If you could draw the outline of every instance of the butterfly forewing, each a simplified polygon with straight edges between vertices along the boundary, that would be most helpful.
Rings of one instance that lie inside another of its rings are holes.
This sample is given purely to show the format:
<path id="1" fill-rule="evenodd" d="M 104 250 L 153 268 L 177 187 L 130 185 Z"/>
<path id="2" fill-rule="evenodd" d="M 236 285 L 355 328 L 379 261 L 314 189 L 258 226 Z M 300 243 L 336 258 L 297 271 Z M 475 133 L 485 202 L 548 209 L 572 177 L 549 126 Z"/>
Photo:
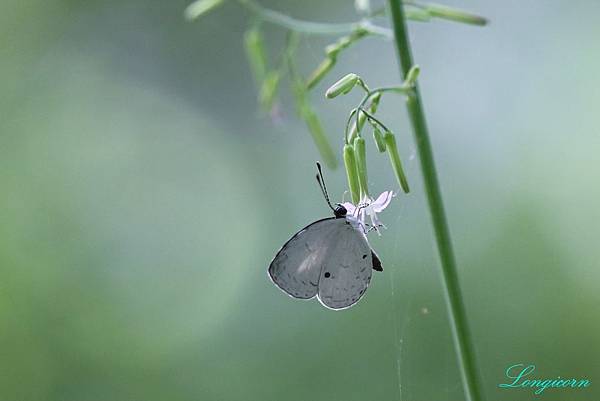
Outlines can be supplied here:
<path id="1" fill-rule="evenodd" d="M 313 223 L 296 233 L 279 251 L 269 266 L 268 273 L 273 282 L 286 293 L 296 298 L 309 299 L 317 295 L 321 273 L 324 263 L 330 256 L 330 251 L 335 242 L 335 231 L 339 230 L 340 224 L 344 224 L 345 219 L 327 218 Z"/>
<path id="2" fill-rule="evenodd" d="M 329 248 L 329 253 L 322 270 L 318 285 L 318 299 L 325 306 L 332 309 L 342 309 L 352 306 L 363 296 L 370 282 L 373 266 L 373 259 L 371 249 L 364 234 L 344 219 L 339 219 L 344 221 L 335 231 L 335 239 L 331 239 L 333 243 Z"/>

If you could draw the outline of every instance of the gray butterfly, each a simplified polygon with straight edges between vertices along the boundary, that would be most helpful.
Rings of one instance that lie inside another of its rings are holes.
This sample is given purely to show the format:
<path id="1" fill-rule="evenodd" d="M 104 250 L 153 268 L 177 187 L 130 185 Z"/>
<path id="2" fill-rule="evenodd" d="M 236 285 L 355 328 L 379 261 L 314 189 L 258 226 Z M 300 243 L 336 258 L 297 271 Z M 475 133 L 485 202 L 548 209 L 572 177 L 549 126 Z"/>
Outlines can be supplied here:
<path id="1" fill-rule="evenodd" d="M 327 202 L 335 216 L 313 222 L 292 236 L 277 253 L 268 268 L 268 273 L 273 283 L 290 296 L 299 299 L 311 299 L 316 296 L 320 303 L 329 309 L 338 310 L 347 308 L 358 302 L 365 293 L 371 280 L 372 270 L 383 271 L 380 260 L 369 244 L 365 232 L 365 228 L 355 213 L 349 214 L 345 205 L 337 204 L 335 208 L 331 205 L 323 179 L 320 165 L 317 163 L 318 170 L 317 179 Z"/>

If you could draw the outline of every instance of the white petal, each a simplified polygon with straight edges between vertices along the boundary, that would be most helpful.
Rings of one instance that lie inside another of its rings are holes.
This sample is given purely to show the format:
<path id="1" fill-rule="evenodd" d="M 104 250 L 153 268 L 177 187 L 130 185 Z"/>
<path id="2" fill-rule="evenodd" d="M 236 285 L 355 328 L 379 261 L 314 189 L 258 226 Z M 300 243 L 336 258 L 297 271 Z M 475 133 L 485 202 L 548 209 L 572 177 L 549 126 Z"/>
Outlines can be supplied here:
<path id="1" fill-rule="evenodd" d="M 384 191 L 384 192 L 379 195 L 379 196 L 371 205 L 376 213 L 380 213 L 381 212 L 388 206 L 391 201 L 391 200 L 394 195 L 392 191 Z"/>

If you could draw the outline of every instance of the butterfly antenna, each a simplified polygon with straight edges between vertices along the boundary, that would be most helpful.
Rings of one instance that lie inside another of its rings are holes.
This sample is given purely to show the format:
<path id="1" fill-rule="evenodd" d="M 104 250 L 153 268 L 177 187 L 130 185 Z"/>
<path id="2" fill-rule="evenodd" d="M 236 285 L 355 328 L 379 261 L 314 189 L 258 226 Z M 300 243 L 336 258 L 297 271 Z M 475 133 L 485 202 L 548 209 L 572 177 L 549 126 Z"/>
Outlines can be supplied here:
<path id="1" fill-rule="evenodd" d="M 332 205 L 329 198 L 324 179 L 321 166 L 319 162 L 316 163 L 317 166 L 318 172 L 319 173 L 315 176 L 318 182 L 326 201 L 331 210 L 335 212 L 335 210 Z"/>

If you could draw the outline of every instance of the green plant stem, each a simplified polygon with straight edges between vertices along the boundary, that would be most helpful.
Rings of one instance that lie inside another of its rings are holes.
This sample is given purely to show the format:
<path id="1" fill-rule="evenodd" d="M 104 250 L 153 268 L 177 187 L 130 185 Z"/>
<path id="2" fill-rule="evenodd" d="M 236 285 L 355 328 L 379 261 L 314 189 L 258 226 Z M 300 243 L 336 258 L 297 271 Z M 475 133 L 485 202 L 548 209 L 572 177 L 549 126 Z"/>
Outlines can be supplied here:
<path id="1" fill-rule="evenodd" d="M 369 34 L 386 37 L 391 39 L 393 37 L 392 33 L 389 29 L 375 25 L 367 20 L 349 23 L 321 23 L 296 19 L 282 13 L 264 7 L 252 0 L 238 0 L 238 2 L 263 20 L 300 33 L 315 35 L 334 35 L 349 34 L 359 29 L 363 29 Z"/>
<path id="2" fill-rule="evenodd" d="M 466 399 L 470 401 L 483 401 L 482 387 L 469 328 L 461 291 L 457 274 L 456 264 L 448 225 L 445 214 L 430 141 L 418 86 L 415 84 L 414 90 L 407 101 L 407 107 L 415 138 L 431 217 L 441 264 L 445 299 L 447 306 L 452 334 Z M 398 0 L 388 0 L 395 39 L 402 75 L 405 79 L 413 64 L 402 1 Z"/>

